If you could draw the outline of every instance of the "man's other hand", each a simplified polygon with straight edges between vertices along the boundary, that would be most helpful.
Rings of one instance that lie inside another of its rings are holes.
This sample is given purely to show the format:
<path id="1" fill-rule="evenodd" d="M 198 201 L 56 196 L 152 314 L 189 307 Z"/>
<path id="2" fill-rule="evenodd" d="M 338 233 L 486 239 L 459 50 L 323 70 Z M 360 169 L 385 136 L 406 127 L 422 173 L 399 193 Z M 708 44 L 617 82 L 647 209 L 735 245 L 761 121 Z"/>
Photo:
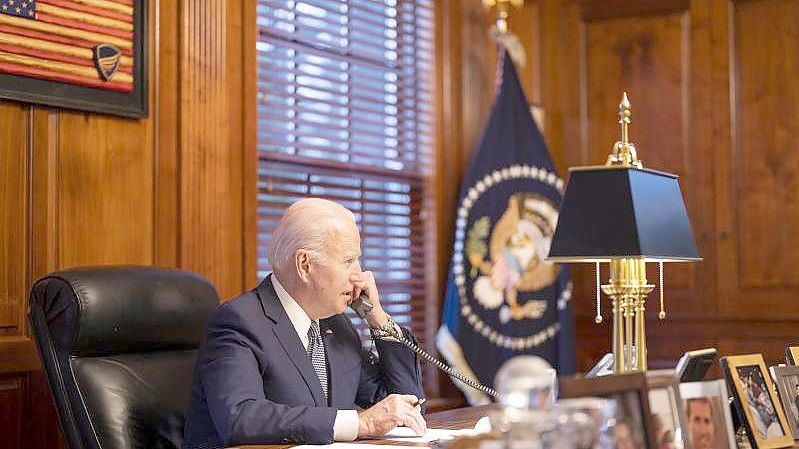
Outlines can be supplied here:
<path id="1" fill-rule="evenodd" d="M 359 422 L 358 437 L 380 437 L 384 435 L 390 430 L 398 426 L 405 426 L 411 428 L 418 436 L 422 436 L 426 431 L 426 423 L 420 412 L 420 405 L 413 406 L 418 402 L 417 396 L 410 395 L 391 394 L 370 408 L 359 413 Z"/>

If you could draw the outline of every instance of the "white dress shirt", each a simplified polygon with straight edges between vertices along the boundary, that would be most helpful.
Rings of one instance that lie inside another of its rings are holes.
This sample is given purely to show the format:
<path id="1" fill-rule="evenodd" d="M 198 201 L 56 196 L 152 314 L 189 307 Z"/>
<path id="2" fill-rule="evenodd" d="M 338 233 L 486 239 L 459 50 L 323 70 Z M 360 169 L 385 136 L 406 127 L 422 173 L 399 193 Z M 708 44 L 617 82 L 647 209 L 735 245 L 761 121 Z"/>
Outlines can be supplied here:
<path id="1" fill-rule="evenodd" d="M 289 318 L 305 349 L 307 350 L 309 344 L 308 337 L 308 332 L 311 326 L 312 320 L 302 308 L 291 296 L 280 283 L 273 272 L 271 278 L 276 294 Z M 335 418 L 333 431 L 334 431 L 334 441 L 354 441 L 357 437 L 359 425 L 359 418 L 356 410 L 338 410 Z"/>

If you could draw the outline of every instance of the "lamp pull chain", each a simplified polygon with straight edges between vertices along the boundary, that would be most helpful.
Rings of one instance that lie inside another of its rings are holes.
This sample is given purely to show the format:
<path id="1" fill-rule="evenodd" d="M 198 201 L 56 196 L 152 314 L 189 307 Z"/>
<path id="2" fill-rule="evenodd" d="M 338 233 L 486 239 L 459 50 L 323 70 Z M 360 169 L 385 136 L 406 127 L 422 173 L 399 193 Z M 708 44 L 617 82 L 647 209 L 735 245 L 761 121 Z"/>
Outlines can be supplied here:
<path id="1" fill-rule="evenodd" d="M 602 323 L 603 319 L 601 313 L 600 301 L 601 301 L 600 294 L 601 296 L 600 289 L 600 262 L 596 262 L 596 312 L 595 321 L 597 324 Z"/>
<path id="2" fill-rule="evenodd" d="M 660 309 L 658 317 L 661 320 L 665 319 L 666 315 L 664 308 L 664 304 L 663 277 L 663 262 L 659 260 L 659 289 Z"/>

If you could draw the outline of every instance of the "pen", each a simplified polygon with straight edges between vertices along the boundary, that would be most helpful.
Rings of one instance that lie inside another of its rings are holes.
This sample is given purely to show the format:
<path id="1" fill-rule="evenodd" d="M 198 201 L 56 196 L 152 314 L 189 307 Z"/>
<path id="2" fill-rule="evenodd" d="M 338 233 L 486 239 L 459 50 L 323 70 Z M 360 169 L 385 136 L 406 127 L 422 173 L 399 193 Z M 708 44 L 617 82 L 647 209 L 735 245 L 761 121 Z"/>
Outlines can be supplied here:
<path id="1" fill-rule="evenodd" d="M 418 399 L 413 405 L 413 407 L 419 406 L 425 402 L 426 400 L 426 398 L 420 398 L 422 399 Z"/>

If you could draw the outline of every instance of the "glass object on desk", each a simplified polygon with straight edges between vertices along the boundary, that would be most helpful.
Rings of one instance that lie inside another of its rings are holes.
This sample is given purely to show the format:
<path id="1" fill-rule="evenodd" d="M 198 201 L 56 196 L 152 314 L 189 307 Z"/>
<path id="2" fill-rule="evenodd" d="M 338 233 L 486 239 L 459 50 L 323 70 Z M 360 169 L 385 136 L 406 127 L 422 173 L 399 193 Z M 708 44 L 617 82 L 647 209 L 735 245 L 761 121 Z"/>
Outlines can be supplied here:
<path id="1" fill-rule="evenodd" d="M 541 435 L 552 430 L 556 422 L 556 417 L 553 413 L 552 407 L 558 394 L 556 371 L 541 357 L 526 355 L 511 358 L 499 369 L 495 378 L 495 388 L 499 395 L 500 409 L 490 415 L 492 428 L 502 433 L 508 442 L 522 443 L 532 449 L 541 447 Z"/>
<path id="2" fill-rule="evenodd" d="M 556 371 L 541 357 L 529 355 L 510 358 L 498 371 L 495 378 L 495 388 L 499 394 L 499 403 L 505 407 L 521 410 L 533 410 L 548 409 L 554 404 L 558 394 L 557 377 Z"/>
<path id="3" fill-rule="evenodd" d="M 589 397 L 570 399 L 562 399 L 554 406 L 553 413 L 557 417 L 554 428 L 542 435 L 542 449 L 604 449 L 617 447 L 613 438 L 612 428 L 615 423 L 617 414 L 617 402 L 613 399 Z"/>

